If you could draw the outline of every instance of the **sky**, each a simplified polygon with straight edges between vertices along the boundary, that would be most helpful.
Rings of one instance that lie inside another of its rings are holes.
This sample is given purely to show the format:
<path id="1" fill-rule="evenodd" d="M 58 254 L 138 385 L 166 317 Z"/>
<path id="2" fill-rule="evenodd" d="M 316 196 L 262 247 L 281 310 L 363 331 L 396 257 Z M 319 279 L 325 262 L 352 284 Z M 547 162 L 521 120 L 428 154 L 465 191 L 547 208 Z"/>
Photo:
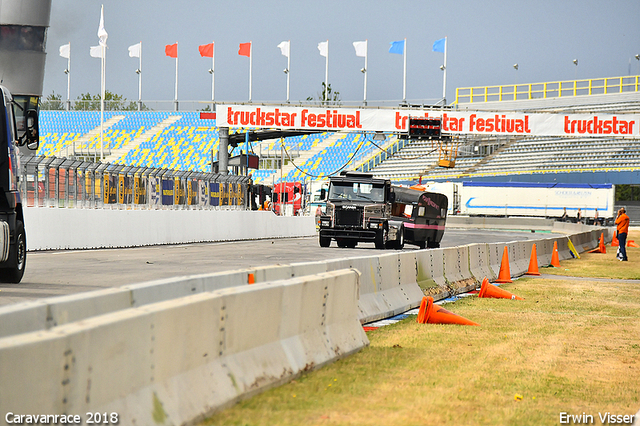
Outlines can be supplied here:
<path id="1" fill-rule="evenodd" d="M 403 96 L 403 55 L 388 53 L 391 42 L 406 39 L 407 70 L 406 97 L 410 102 L 432 104 L 443 96 L 443 54 L 432 50 L 433 42 L 444 37 L 448 39 L 446 96 L 448 104 L 454 100 L 456 87 L 482 86 L 622 76 L 640 74 L 640 62 L 633 57 L 640 52 L 640 2 L 636 0 L 612 0 L 607 2 L 587 0 L 455 0 L 443 1 L 421 0 L 325 0 L 312 2 L 307 0 L 183 0 L 53 0 L 50 25 L 47 36 L 44 97 L 54 92 L 66 99 L 67 78 L 64 72 L 68 61 L 57 54 L 60 46 L 71 42 L 71 74 L 70 97 L 75 100 L 82 93 L 98 94 L 100 90 L 100 60 L 89 56 L 89 47 L 97 45 L 100 8 L 104 3 L 104 22 L 107 33 L 106 89 L 130 100 L 138 99 L 138 58 L 128 57 L 128 47 L 142 41 L 142 100 L 173 100 L 175 85 L 175 60 L 164 55 L 164 46 L 178 42 L 178 99 L 182 101 L 211 100 L 211 59 L 199 56 L 198 45 L 215 42 L 215 97 L 218 102 L 246 102 L 249 98 L 249 58 L 238 55 L 239 43 L 253 42 L 252 98 L 254 102 L 286 102 L 286 59 L 277 46 L 282 41 L 291 40 L 290 97 L 292 102 L 318 96 L 325 77 L 325 57 L 319 55 L 318 43 L 329 40 L 329 82 L 345 104 L 362 102 L 364 58 L 356 56 L 352 42 L 368 40 L 368 72 L 367 97 L 369 101 L 399 102 Z"/>

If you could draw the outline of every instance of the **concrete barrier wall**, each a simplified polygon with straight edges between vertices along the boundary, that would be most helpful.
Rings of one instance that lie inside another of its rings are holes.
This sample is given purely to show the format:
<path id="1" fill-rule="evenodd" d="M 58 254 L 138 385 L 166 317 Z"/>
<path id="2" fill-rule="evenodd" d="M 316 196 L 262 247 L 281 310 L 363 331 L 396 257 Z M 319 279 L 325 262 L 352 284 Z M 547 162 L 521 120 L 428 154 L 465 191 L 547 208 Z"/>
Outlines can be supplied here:
<path id="1" fill-rule="evenodd" d="M 48 331 L 29 333 L 0 340 L 0 412 L 56 414 L 96 412 L 119 413 L 119 424 L 180 424 L 193 421 L 231 403 L 292 379 L 304 371 L 318 367 L 354 352 L 369 344 L 357 317 L 358 273 L 354 271 L 339 271 L 285 281 L 219 290 L 124 310 L 60 326 Z"/>
<path id="2" fill-rule="evenodd" d="M 25 208 L 24 211 L 28 250 L 75 249 L 142 246 L 149 245 L 260 239 L 265 238 L 283 238 L 315 235 L 315 225 L 313 216 L 287 217 L 279 217 L 267 211 L 223 210 L 114 210 L 90 209 Z"/>

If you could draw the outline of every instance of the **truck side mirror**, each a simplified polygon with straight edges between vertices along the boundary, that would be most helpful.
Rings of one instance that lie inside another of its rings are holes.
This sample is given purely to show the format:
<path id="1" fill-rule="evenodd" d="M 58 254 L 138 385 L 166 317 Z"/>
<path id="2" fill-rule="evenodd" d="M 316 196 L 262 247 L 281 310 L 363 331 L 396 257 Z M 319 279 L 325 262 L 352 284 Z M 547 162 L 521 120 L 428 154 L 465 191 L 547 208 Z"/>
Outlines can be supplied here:
<path id="1" fill-rule="evenodd" d="M 327 194 L 327 190 L 323 188 L 323 189 L 320 190 L 320 200 L 324 201 L 325 199 L 326 201 Z"/>
<path id="2" fill-rule="evenodd" d="M 26 111 L 24 119 L 25 121 L 25 131 L 27 147 L 32 150 L 37 150 L 39 146 L 39 135 L 38 114 L 36 110 L 30 109 Z"/>
<path id="3" fill-rule="evenodd" d="M 395 203 L 396 197 L 394 192 L 390 192 L 389 197 L 389 202 L 391 203 Z"/>

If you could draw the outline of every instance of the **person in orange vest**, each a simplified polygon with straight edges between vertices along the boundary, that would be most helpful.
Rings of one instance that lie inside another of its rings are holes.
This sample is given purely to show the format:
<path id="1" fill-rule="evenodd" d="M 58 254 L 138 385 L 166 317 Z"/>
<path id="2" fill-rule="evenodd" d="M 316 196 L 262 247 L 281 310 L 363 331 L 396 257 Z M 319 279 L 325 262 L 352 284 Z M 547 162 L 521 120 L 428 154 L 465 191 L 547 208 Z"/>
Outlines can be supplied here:
<path id="1" fill-rule="evenodd" d="M 618 210 L 618 215 L 614 223 L 617 225 L 617 237 L 619 241 L 619 261 L 627 261 L 626 245 L 626 241 L 629 225 L 630 220 L 627 214 L 626 216 L 624 206 Z"/>

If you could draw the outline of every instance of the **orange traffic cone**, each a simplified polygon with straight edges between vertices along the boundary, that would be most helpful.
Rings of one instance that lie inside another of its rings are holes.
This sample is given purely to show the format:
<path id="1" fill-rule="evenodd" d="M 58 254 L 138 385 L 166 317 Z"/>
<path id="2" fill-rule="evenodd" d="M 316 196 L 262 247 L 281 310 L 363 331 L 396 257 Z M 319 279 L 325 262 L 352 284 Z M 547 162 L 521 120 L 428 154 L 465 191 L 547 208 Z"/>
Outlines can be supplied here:
<path id="1" fill-rule="evenodd" d="M 604 244 L 604 237 L 602 232 L 599 241 L 599 247 L 588 252 L 590 253 L 602 253 L 606 254 L 606 248 Z"/>
<path id="2" fill-rule="evenodd" d="M 427 297 L 423 297 L 418 315 L 417 322 L 423 324 L 429 323 L 434 324 L 448 324 L 471 325 L 475 325 L 480 325 L 459 315 L 453 313 L 437 305 L 435 306 L 433 297 L 429 296 Z"/>
<path id="3" fill-rule="evenodd" d="M 627 243 L 627 247 L 629 247 L 640 248 L 640 244 L 639 246 L 634 240 L 628 240 Z"/>
<path id="4" fill-rule="evenodd" d="M 509 262 L 508 255 L 508 249 L 505 245 L 498 278 L 496 281 L 498 283 L 511 283 Z"/>
<path id="5" fill-rule="evenodd" d="M 485 277 L 483 280 L 482 285 L 480 291 L 478 295 L 479 298 L 502 298 L 516 300 L 524 300 L 524 299 L 509 292 L 503 289 L 489 283 L 488 279 Z"/>
<path id="6" fill-rule="evenodd" d="M 557 241 L 554 241 L 553 254 L 552 252 L 551 266 L 559 268 L 560 267 L 558 250 L 557 247 Z"/>
<path id="7" fill-rule="evenodd" d="M 613 247 L 615 247 L 619 246 L 619 240 L 617 238 L 617 231 L 614 231 L 614 233 L 611 244 L 609 244 Z"/>
<path id="8" fill-rule="evenodd" d="M 535 245 L 535 242 L 532 247 L 531 255 L 530 260 L 528 271 L 527 270 L 526 275 L 540 275 L 538 268 L 536 243 Z"/>
<path id="9" fill-rule="evenodd" d="M 253 273 L 249 273 L 248 276 L 248 284 L 254 284 L 255 282 L 255 277 Z"/>

